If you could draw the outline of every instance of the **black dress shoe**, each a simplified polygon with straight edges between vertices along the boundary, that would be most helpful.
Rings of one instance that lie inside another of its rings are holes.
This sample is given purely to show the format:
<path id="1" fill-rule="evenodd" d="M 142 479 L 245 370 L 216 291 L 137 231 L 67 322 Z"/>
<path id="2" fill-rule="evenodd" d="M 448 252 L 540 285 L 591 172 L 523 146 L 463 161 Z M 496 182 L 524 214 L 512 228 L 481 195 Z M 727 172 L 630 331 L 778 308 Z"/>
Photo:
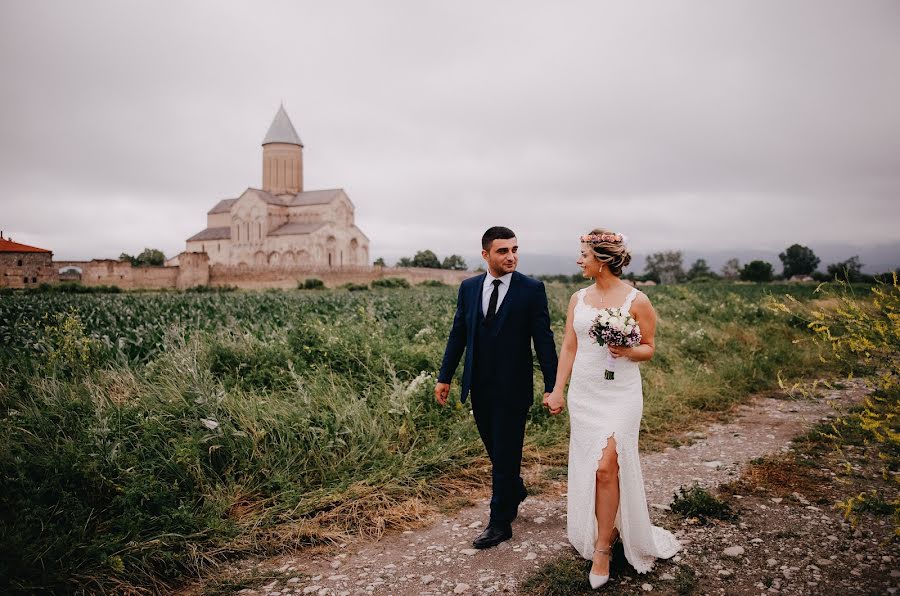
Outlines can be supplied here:
<path id="1" fill-rule="evenodd" d="M 473 542 L 473 546 L 477 549 L 484 549 L 489 548 L 508 540 L 512 537 L 511 525 L 489 525 Z"/>

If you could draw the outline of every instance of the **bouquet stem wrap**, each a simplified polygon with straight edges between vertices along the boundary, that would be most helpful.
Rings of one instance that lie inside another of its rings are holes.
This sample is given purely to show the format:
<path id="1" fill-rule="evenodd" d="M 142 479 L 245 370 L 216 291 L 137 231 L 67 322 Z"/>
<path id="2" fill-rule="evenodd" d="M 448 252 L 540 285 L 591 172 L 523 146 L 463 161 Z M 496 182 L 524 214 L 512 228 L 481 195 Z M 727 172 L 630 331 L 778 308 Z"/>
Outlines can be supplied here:
<path id="1" fill-rule="evenodd" d="M 616 359 L 611 352 L 607 351 L 607 361 L 604 376 L 605 380 L 613 380 L 614 378 Z"/>

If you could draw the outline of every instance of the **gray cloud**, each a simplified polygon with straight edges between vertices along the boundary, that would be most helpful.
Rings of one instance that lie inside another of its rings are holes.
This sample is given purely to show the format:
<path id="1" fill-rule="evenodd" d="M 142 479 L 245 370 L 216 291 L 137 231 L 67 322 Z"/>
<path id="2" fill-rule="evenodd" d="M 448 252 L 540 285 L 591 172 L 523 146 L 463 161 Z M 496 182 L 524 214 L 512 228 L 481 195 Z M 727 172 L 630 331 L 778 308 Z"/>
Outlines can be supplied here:
<path id="1" fill-rule="evenodd" d="M 893 2 L 559 3 L 180 2 L 6 2 L 0 9 L 0 180 L 0 225 L 20 239 L 53 249 L 60 258 L 108 257 L 154 245 L 171 255 L 184 248 L 184 238 L 204 227 L 206 211 L 218 200 L 260 184 L 261 138 L 282 99 L 304 141 L 307 188 L 345 187 L 357 206 L 357 221 L 372 239 L 372 255 L 393 258 L 427 246 L 441 253 L 472 254 L 484 227 L 503 222 L 517 230 L 529 251 L 566 255 L 576 235 L 597 224 L 627 232 L 641 252 L 670 248 L 715 251 L 746 248 L 780 250 L 791 243 L 865 245 L 899 240 L 891 225 L 900 213 L 900 38 L 900 6 Z"/>

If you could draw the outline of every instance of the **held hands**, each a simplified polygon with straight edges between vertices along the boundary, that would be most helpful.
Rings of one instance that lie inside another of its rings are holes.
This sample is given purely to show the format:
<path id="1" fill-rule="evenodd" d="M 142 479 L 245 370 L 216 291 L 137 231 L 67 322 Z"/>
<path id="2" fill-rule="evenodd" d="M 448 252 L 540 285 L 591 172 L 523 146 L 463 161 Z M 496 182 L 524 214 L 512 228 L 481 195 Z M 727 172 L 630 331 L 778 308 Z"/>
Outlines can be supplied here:
<path id="1" fill-rule="evenodd" d="M 565 408 L 565 400 L 561 390 L 556 390 L 551 393 L 544 393 L 543 406 L 548 410 L 551 415 L 556 415 L 561 413 Z"/>
<path id="2" fill-rule="evenodd" d="M 449 394 L 450 387 L 450 383 L 444 383 L 438 382 L 435 387 L 435 396 L 436 400 L 441 406 L 445 406 L 447 402 Z"/>

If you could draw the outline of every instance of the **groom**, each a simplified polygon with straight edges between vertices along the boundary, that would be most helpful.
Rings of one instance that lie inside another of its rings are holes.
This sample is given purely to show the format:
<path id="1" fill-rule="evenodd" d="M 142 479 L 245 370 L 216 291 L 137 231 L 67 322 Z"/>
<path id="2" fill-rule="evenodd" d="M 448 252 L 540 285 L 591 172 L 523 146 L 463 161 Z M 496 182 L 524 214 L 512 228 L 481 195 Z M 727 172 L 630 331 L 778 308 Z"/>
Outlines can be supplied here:
<path id="1" fill-rule="evenodd" d="M 473 414 L 480 435 L 492 463 L 492 490 L 490 521 L 484 532 L 473 541 L 474 548 L 487 548 L 512 538 L 511 522 L 516 518 L 519 504 L 528 496 L 520 473 L 526 418 L 533 401 L 533 360 L 531 346 L 533 341 L 543 375 L 545 398 L 555 385 L 557 360 L 544 284 L 516 272 L 518 257 L 517 240 L 512 230 L 500 226 L 487 229 L 482 238 L 482 255 L 487 265 L 487 273 L 463 281 L 459 290 L 456 311 L 435 390 L 436 400 L 443 406 L 447 402 L 451 380 L 465 350 L 465 361 L 461 392 L 463 403 L 471 390 Z"/>

